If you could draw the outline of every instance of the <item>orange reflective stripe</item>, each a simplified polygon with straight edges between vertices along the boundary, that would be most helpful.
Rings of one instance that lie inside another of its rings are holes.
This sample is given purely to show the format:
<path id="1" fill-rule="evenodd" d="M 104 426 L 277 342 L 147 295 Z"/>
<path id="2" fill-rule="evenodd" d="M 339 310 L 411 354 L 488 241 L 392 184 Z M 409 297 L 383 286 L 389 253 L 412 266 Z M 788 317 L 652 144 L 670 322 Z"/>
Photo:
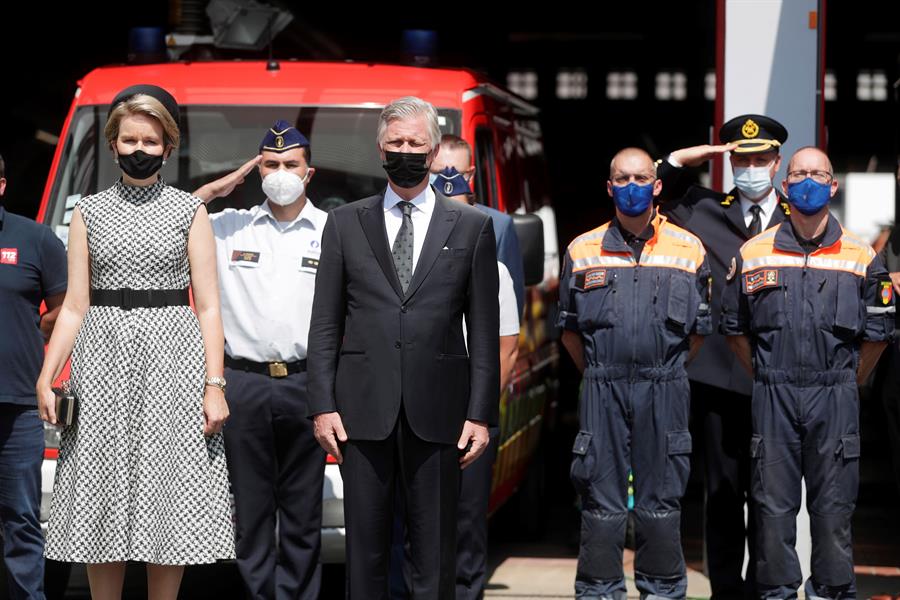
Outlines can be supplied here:
<path id="1" fill-rule="evenodd" d="M 648 240 L 640 260 L 640 265 L 681 269 L 690 272 L 696 272 L 704 260 L 705 250 L 699 239 L 687 231 L 669 223 L 663 215 L 657 214 L 653 221 L 655 236 Z M 602 248 L 603 239 L 608 231 L 610 222 L 578 237 L 567 247 L 573 273 L 594 267 L 630 267 L 636 264 L 630 252 L 610 252 Z"/>
<path id="2" fill-rule="evenodd" d="M 822 270 L 833 270 L 849 272 L 859 276 L 864 276 L 869 265 L 875 256 L 874 250 L 859 238 L 844 231 L 840 239 L 833 245 L 815 250 L 808 257 L 800 253 L 786 252 L 775 248 L 775 235 L 778 229 L 773 228 L 746 242 L 741 249 L 742 273 L 746 273 L 762 267 L 804 267 Z"/>

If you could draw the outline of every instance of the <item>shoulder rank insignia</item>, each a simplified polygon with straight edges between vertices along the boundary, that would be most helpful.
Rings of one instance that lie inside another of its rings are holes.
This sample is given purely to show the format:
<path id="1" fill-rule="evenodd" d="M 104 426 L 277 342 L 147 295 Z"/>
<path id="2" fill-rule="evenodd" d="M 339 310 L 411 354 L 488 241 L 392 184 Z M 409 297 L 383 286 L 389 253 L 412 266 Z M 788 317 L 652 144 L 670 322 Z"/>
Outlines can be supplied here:
<path id="1" fill-rule="evenodd" d="M 778 285 L 778 270 L 761 270 L 745 275 L 746 291 L 748 294 L 767 287 L 774 287 Z"/>
<path id="2" fill-rule="evenodd" d="M 734 200 L 734 196 L 729 194 L 722 200 L 720 204 L 723 206 L 728 207 L 731 205 Z"/>
<path id="3" fill-rule="evenodd" d="M 891 281 L 881 281 L 880 284 L 880 298 L 883 305 L 888 305 L 891 301 L 893 294 L 893 287 Z"/>
<path id="4" fill-rule="evenodd" d="M 729 281 L 733 279 L 736 273 L 736 258 L 732 257 L 729 270 L 726 276 L 726 280 Z"/>
<path id="5" fill-rule="evenodd" d="M 783 210 L 785 215 L 786 215 L 790 216 L 791 212 L 791 205 L 786 202 L 782 202 L 781 205 L 781 210 Z"/>

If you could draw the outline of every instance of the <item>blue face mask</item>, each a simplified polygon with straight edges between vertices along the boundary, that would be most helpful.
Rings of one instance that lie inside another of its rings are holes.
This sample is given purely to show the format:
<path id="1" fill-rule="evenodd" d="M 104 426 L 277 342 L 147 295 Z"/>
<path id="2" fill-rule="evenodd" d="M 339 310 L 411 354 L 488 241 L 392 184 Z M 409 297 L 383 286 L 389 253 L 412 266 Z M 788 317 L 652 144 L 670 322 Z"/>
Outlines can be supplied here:
<path id="1" fill-rule="evenodd" d="M 652 203 L 653 197 L 653 183 L 649 183 L 644 185 L 639 185 L 634 182 L 631 182 L 624 186 L 612 186 L 612 195 L 616 208 L 624 214 L 631 217 L 635 217 L 644 213 Z"/>
<path id="2" fill-rule="evenodd" d="M 429 184 L 434 184 L 434 183 L 439 175 L 436 173 L 430 173 L 429 176 Z"/>
<path id="3" fill-rule="evenodd" d="M 809 216 L 817 213 L 828 204 L 831 195 L 830 184 L 819 183 L 808 177 L 802 181 L 788 185 L 788 201 L 803 214 Z"/>

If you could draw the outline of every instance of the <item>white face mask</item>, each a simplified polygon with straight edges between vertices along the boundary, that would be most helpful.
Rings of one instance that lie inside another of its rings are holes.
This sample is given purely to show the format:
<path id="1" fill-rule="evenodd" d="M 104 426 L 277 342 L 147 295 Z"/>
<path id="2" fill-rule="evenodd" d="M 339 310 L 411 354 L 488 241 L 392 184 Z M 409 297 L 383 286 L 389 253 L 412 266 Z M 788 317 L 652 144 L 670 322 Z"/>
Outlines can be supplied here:
<path id="1" fill-rule="evenodd" d="M 286 206 L 295 202 L 298 198 L 304 194 L 306 175 L 302 178 L 292 172 L 280 169 L 265 176 L 262 181 L 262 190 L 270 201 L 280 206 Z"/>
<path id="2" fill-rule="evenodd" d="M 750 199 L 758 199 L 772 187 L 772 179 L 770 174 L 771 164 L 766 166 L 752 167 L 734 167 L 734 182 L 737 188 L 746 196 Z"/>

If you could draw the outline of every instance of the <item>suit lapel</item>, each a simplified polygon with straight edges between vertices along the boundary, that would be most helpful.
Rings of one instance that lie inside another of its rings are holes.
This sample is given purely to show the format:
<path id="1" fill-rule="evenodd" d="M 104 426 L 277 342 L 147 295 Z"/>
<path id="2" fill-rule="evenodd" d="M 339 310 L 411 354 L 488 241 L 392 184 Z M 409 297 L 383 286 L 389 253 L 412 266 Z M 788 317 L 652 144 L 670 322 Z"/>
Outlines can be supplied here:
<path id="1" fill-rule="evenodd" d="M 778 203 L 769 222 L 768 227 L 770 228 L 787 220 L 790 213 L 790 209 L 785 196 L 780 191 L 776 189 Z"/>
<path id="2" fill-rule="evenodd" d="M 724 217 L 728 220 L 732 227 L 736 231 L 746 240 L 750 238 L 750 234 L 745 222 L 738 195 L 736 189 L 731 191 L 721 203 Z"/>
<path id="3" fill-rule="evenodd" d="M 410 297 L 415 293 L 429 273 L 441 251 L 444 247 L 461 213 L 450 203 L 454 202 L 435 191 L 435 205 L 424 240 L 422 250 L 417 262 L 415 270 L 407 292 L 406 298 Z"/>
<path id="4" fill-rule="evenodd" d="M 389 283 L 399 297 L 403 297 L 402 290 L 388 243 L 385 226 L 382 194 L 374 198 L 372 202 L 358 208 L 358 214 L 361 226 L 372 249 L 376 259 Z"/>

